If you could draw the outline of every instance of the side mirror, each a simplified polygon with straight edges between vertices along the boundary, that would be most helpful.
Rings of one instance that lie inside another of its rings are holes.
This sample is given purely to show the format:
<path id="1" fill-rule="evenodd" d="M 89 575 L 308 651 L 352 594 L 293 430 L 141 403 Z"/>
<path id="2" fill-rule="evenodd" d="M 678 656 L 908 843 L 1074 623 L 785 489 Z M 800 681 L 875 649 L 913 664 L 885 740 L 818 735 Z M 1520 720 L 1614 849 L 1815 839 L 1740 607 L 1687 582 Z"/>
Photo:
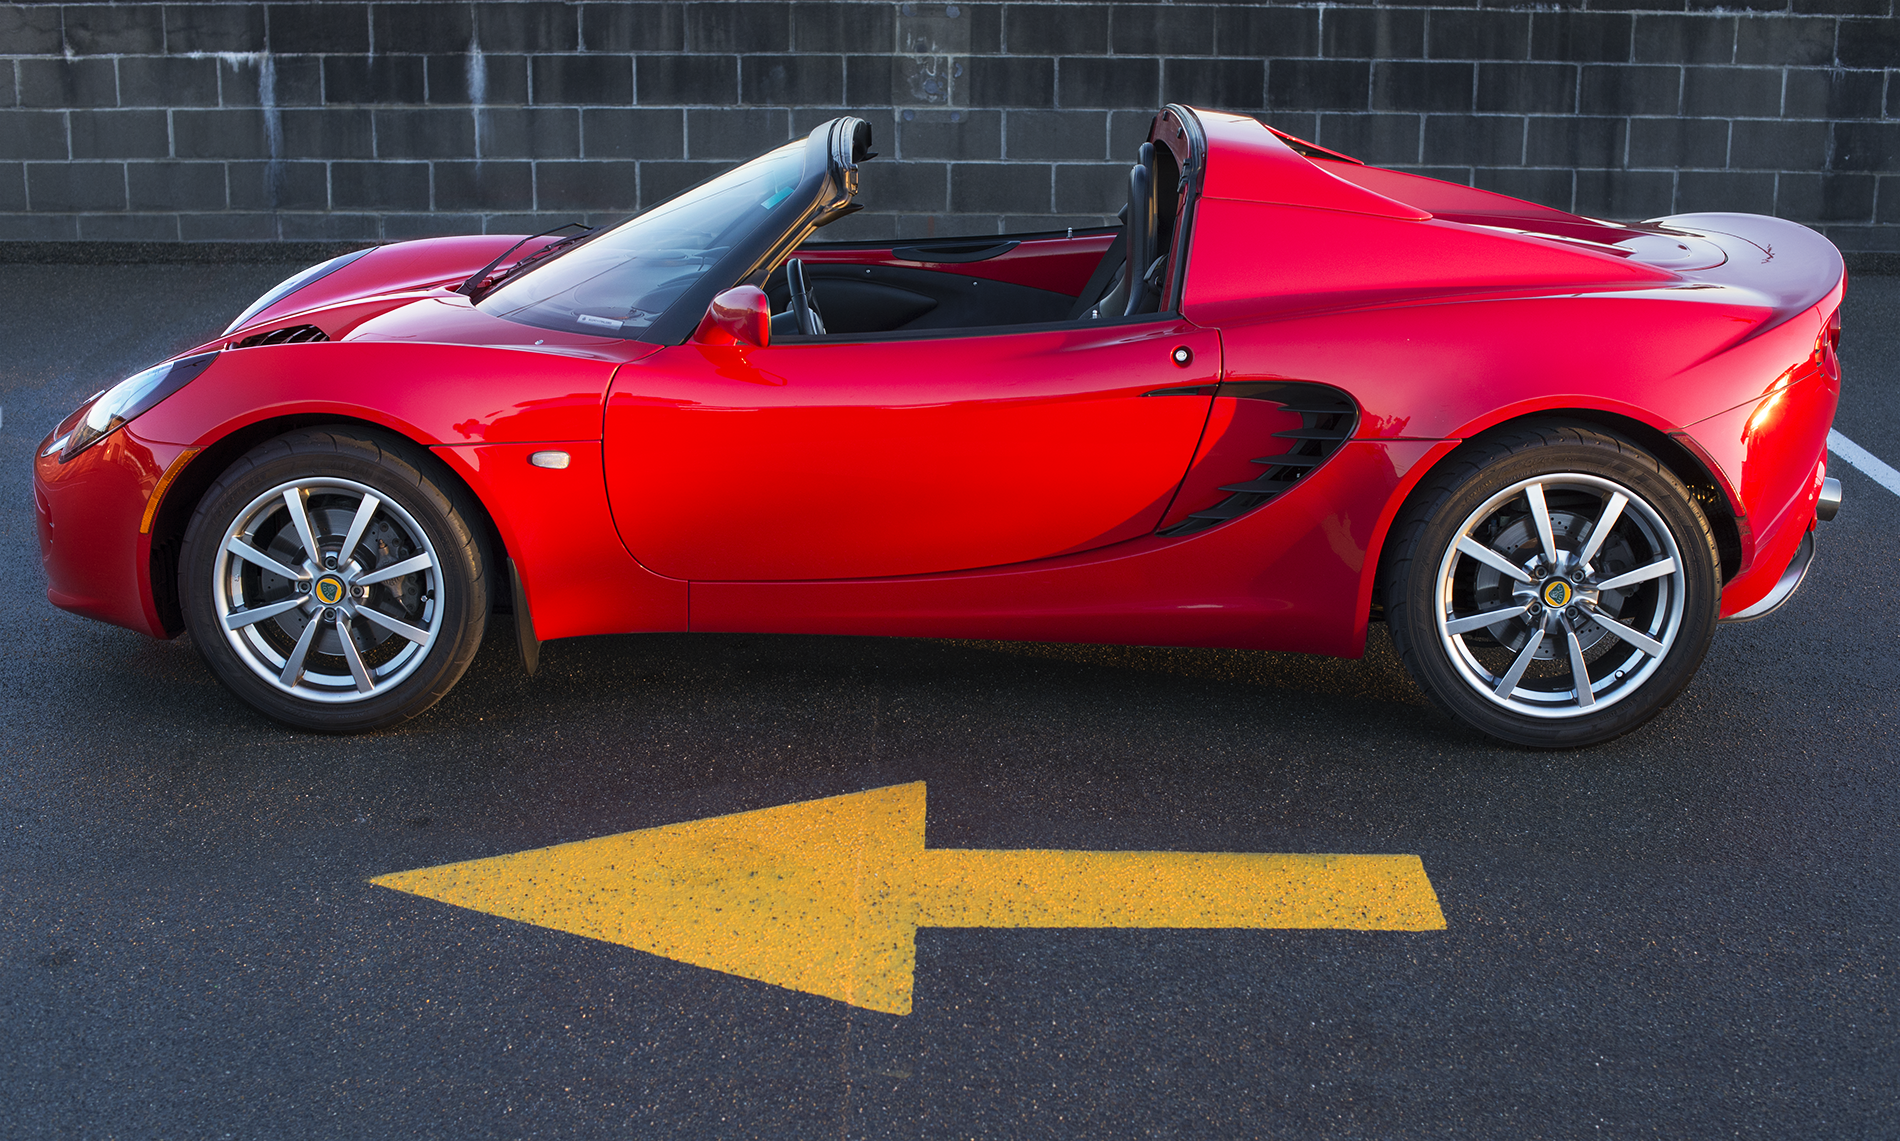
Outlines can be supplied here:
<path id="1" fill-rule="evenodd" d="M 693 337 L 696 342 L 715 344 L 741 343 L 757 347 L 766 347 L 770 341 L 770 303 L 766 294 L 756 286 L 741 285 L 721 293 L 714 298 Z"/>

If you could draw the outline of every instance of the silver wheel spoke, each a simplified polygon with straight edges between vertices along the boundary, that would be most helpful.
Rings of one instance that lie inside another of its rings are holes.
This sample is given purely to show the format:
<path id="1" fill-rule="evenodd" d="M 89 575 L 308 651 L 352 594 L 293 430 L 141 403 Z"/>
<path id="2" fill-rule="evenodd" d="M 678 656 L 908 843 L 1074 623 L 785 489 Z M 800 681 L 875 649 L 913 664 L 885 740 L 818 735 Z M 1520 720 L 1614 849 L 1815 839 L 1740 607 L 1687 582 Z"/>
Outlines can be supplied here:
<path id="1" fill-rule="evenodd" d="M 1580 707 L 1588 707 L 1594 704 L 1594 693 L 1580 642 L 1574 631 L 1566 631 L 1566 640 L 1573 680 L 1577 693 L 1577 702 Z"/>
<path id="2" fill-rule="evenodd" d="M 1677 572 L 1677 565 L 1674 559 L 1667 557 L 1595 584 L 1597 590 L 1602 591 L 1618 589 Z"/>
<path id="3" fill-rule="evenodd" d="M 1519 681 L 1545 640 L 1546 635 L 1543 630 L 1538 629 L 1520 652 L 1504 676 L 1495 688 L 1495 693 L 1501 697 L 1508 697 L 1516 687 Z"/>
<path id="4" fill-rule="evenodd" d="M 1526 614 L 1528 610 L 1527 606 L 1521 605 L 1497 609 L 1462 618 L 1448 619 L 1445 624 L 1446 634 L 1460 635 Z"/>
<path id="5" fill-rule="evenodd" d="M 1620 639 L 1637 649 L 1654 657 L 1660 657 L 1666 652 L 1666 647 L 1652 638 L 1633 629 L 1615 620 L 1595 607 L 1586 607 L 1593 621 Z"/>
<path id="6" fill-rule="evenodd" d="M 287 506 L 294 527 L 304 547 L 306 557 L 314 561 L 319 558 L 319 548 L 309 519 L 302 488 L 292 487 L 283 491 L 283 499 Z"/>
<path id="7" fill-rule="evenodd" d="M 359 607 L 357 613 L 392 632 L 418 644 L 426 644 L 431 636 L 429 632 L 389 616 L 377 610 L 367 607 Z"/>
<path id="8" fill-rule="evenodd" d="M 340 553 L 340 558 L 346 563 L 360 542 L 372 516 L 380 506 L 380 501 L 376 496 L 365 494 L 361 500 L 349 528 Z"/>
<path id="9" fill-rule="evenodd" d="M 321 623 L 319 618 L 313 616 L 305 627 L 287 660 L 280 676 L 281 683 L 287 687 L 294 687 L 302 677 L 304 664 Z"/>
<path id="10" fill-rule="evenodd" d="M 287 599 L 257 607 L 234 611 L 225 616 L 224 621 L 226 629 L 235 630 L 279 615 L 303 605 L 307 597 L 299 595 Z"/>
<path id="11" fill-rule="evenodd" d="M 226 550 L 230 553 L 278 575 L 294 581 L 301 580 L 303 576 L 301 572 L 294 570 L 240 539 L 234 538 L 227 545 Z"/>
<path id="12" fill-rule="evenodd" d="M 339 610 L 335 622 L 335 627 L 342 643 L 342 655 L 347 662 L 359 693 L 368 694 L 374 689 L 374 684 L 352 639 L 347 615 Z"/>
<path id="13" fill-rule="evenodd" d="M 1467 535 L 1459 538 L 1457 547 L 1460 552 L 1489 566 L 1510 578 L 1521 583 L 1530 584 L 1533 580 L 1524 570 L 1514 565 L 1502 554 L 1484 545 Z"/>
<path id="14" fill-rule="evenodd" d="M 1525 488 L 1525 495 L 1528 502 L 1544 556 L 1550 565 L 1555 566 L 1558 562 L 1558 554 L 1549 513 L 1541 484 L 1534 483 Z"/>
<path id="15" fill-rule="evenodd" d="M 431 568 L 435 565 L 432 557 L 426 553 L 417 555 L 389 566 L 380 568 L 357 577 L 354 581 L 357 585 L 370 585 Z"/>
<path id="16" fill-rule="evenodd" d="M 1624 507 L 1628 502 L 1628 497 L 1619 492 L 1613 492 L 1591 530 L 1587 541 L 1578 558 L 1578 565 L 1587 571 L 1591 563 L 1622 513 Z"/>

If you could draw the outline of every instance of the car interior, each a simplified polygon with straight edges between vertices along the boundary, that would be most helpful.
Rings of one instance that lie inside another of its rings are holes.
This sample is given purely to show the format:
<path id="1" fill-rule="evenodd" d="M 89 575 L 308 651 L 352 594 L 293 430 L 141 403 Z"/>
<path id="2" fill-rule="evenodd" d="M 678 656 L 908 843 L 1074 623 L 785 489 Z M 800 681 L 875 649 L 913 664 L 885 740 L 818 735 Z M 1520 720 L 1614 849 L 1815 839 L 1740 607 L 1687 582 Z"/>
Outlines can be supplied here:
<path id="1" fill-rule="evenodd" d="M 1172 150 L 1144 141 L 1127 176 L 1127 200 L 1117 226 L 1015 235 L 966 237 L 904 242 L 807 242 L 769 277 L 763 287 L 772 304 L 772 337 L 904 334 L 988 327 L 1130 319 L 1164 310 L 1174 290 L 1176 239 L 1182 224 L 1187 181 Z"/>

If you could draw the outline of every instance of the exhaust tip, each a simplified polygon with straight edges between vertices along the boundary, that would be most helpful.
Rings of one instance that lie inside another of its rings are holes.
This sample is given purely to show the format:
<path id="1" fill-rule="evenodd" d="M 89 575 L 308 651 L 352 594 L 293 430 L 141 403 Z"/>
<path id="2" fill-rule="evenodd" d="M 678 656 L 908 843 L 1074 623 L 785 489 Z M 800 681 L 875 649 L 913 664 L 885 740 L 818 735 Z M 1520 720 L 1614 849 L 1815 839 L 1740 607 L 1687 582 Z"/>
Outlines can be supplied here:
<path id="1" fill-rule="evenodd" d="M 1841 481 L 1833 477 L 1825 477 L 1822 486 L 1816 506 L 1816 516 L 1818 521 L 1825 522 L 1834 520 L 1841 506 L 1843 494 Z"/>

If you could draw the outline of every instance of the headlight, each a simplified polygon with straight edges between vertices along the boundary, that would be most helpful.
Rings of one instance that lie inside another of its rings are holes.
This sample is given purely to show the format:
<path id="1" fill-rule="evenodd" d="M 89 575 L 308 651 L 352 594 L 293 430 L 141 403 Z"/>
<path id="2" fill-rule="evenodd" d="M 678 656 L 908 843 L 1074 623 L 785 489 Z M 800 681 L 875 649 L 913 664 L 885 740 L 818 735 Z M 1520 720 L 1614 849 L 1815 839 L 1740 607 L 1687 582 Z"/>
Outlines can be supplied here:
<path id="1" fill-rule="evenodd" d="M 44 455 L 58 449 L 61 464 L 68 462 L 99 440 L 161 402 L 201 374 L 219 354 L 213 352 L 185 358 L 159 365 L 129 377 L 101 393 L 67 433 L 51 444 Z"/>
<path id="2" fill-rule="evenodd" d="M 378 247 L 371 247 L 338 257 L 308 268 L 283 281 L 260 297 L 237 317 L 224 331 L 224 335 L 229 335 L 265 309 L 293 293 L 365 255 Z"/>

